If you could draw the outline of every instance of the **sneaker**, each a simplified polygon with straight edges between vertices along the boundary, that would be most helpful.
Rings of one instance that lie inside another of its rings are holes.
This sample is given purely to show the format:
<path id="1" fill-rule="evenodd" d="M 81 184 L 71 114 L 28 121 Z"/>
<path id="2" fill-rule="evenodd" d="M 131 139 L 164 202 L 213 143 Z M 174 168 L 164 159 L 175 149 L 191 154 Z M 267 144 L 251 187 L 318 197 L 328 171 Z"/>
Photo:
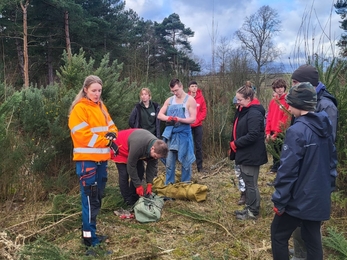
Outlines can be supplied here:
<path id="1" fill-rule="evenodd" d="M 242 215 L 246 214 L 248 210 L 246 209 L 242 209 L 244 210 L 235 210 L 234 213 L 236 215 Z"/>
<path id="2" fill-rule="evenodd" d="M 247 209 L 245 214 L 238 214 L 236 215 L 236 219 L 241 220 L 246 220 L 250 219 L 255 220 L 257 217 L 250 211 L 248 210 Z"/>

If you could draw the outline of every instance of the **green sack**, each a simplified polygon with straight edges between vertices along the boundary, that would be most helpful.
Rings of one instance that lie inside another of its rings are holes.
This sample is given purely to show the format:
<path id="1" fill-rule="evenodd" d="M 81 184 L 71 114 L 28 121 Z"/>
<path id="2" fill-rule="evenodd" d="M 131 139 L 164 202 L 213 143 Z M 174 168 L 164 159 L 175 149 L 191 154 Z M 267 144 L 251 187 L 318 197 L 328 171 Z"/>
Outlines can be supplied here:
<path id="1" fill-rule="evenodd" d="M 134 212 L 136 220 L 142 223 L 154 222 L 160 219 L 161 215 L 161 211 L 164 204 L 164 199 L 154 194 L 153 194 L 146 197 L 140 197 L 134 206 Z"/>

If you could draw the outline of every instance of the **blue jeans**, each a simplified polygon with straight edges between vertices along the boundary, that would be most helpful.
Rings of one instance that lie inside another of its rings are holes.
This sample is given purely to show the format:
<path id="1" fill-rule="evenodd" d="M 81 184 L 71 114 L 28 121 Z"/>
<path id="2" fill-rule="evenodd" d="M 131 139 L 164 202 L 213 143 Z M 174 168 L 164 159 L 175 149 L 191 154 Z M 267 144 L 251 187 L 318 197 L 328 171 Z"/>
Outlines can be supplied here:
<path id="1" fill-rule="evenodd" d="M 100 242 L 96 235 L 96 218 L 100 210 L 101 206 L 102 198 L 106 184 L 107 180 L 107 161 L 102 162 L 86 161 L 77 161 L 76 164 L 76 172 L 79 178 L 81 199 L 82 207 L 82 237 L 86 246 L 94 246 L 100 243 Z"/>
<path id="2" fill-rule="evenodd" d="M 166 167 L 166 176 L 165 185 L 167 185 L 171 183 L 175 183 L 175 174 L 177 155 L 177 151 L 173 151 L 169 150 L 168 155 L 165 161 Z M 182 164 L 181 171 L 181 182 L 190 182 L 191 180 L 191 175 L 192 169 L 191 164 L 188 168 L 184 168 Z"/>

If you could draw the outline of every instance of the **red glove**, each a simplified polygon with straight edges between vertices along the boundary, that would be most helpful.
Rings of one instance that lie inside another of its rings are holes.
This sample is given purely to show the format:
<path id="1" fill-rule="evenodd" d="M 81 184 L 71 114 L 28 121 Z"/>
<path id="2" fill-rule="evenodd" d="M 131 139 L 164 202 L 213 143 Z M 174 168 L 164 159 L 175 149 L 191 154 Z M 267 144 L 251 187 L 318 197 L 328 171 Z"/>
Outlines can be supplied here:
<path id="1" fill-rule="evenodd" d="M 141 185 L 137 187 L 136 190 L 137 195 L 142 196 L 144 196 L 144 190 L 142 186 L 143 185 Z"/>
<path id="2" fill-rule="evenodd" d="M 169 116 L 167 120 L 168 121 L 173 121 L 174 123 L 178 122 L 178 118 L 177 117 Z"/>
<path id="3" fill-rule="evenodd" d="M 237 148 L 233 140 L 231 143 L 230 141 L 230 147 L 235 153 L 237 149 Z"/>
<path id="4" fill-rule="evenodd" d="M 152 184 L 150 183 L 148 183 L 147 186 L 146 194 L 151 195 L 152 195 Z"/>
<path id="5" fill-rule="evenodd" d="M 281 216 L 284 212 L 285 210 L 284 209 L 280 210 L 276 207 L 273 207 L 274 212 L 279 216 Z"/>

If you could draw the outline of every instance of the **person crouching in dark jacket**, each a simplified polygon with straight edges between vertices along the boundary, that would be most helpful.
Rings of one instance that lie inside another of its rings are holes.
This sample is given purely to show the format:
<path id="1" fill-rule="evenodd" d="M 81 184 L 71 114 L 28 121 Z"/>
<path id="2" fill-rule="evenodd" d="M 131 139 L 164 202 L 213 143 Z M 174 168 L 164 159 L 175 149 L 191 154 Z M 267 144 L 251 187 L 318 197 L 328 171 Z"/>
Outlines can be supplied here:
<path id="1" fill-rule="evenodd" d="M 307 259 L 322 260 L 323 256 L 320 227 L 321 222 L 330 218 L 331 201 L 330 197 L 337 175 L 336 171 L 337 157 L 332 132 L 332 125 L 325 111 L 314 113 L 317 102 L 317 95 L 314 87 L 308 82 L 293 85 L 285 99 L 289 105 L 289 110 L 295 117 L 294 124 L 288 128 L 281 153 L 280 164 L 274 186 L 275 190 L 272 196 L 275 214 L 271 227 L 271 236 L 273 259 L 278 260 L 289 259 L 288 246 L 288 241 L 294 230 L 301 225 L 301 233 L 307 249 Z"/>

